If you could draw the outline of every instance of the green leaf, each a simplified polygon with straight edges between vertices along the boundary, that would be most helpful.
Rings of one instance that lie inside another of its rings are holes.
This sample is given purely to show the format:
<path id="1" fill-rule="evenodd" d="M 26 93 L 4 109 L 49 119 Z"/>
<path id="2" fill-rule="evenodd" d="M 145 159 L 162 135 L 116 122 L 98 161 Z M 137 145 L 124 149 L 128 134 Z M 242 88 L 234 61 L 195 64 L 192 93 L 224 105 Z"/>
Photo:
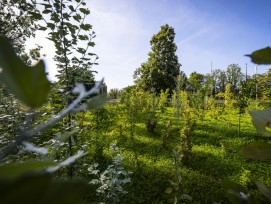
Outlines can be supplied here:
<path id="1" fill-rule="evenodd" d="M 48 27 L 52 30 L 56 29 L 55 28 L 55 25 L 52 23 L 47 23 L 47 27 Z"/>
<path id="2" fill-rule="evenodd" d="M 48 204 L 46 203 L 55 204 L 65 204 L 82 203 L 85 195 L 91 190 L 89 185 L 85 182 L 79 180 L 73 179 L 73 181 L 58 181 L 53 180 L 51 176 L 47 174 L 28 174 L 30 175 L 25 175 L 15 180 L 9 180 L 11 181 L 4 180 L 0 180 L 0 203 L 12 203 L 17 204 L 21 203 L 34 204 L 38 203 L 41 204 Z"/>
<path id="3" fill-rule="evenodd" d="M 76 51 L 82 54 L 83 54 L 87 51 L 83 48 L 78 48 Z"/>
<path id="4" fill-rule="evenodd" d="M 31 15 L 31 17 L 37 20 L 41 20 L 42 19 L 42 15 L 39 13 L 33 12 L 29 12 Z"/>
<path id="5" fill-rule="evenodd" d="M 95 44 L 94 42 L 88 42 L 88 46 L 92 47 L 96 45 Z"/>
<path id="6" fill-rule="evenodd" d="M 172 193 L 173 190 L 172 187 L 167 187 L 165 191 L 166 194 L 168 194 Z"/>
<path id="7" fill-rule="evenodd" d="M 63 16 L 64 19 L 68 20 L 70 16 L 68 13 L 64 13 Z"/>
<path id="8" fill-rule="evenodd" d="M 51 20 L 57 23 L 58 22 L 60 22 L 60 20 L 57 14 L 55 12 L 51 14 Z"/>
<path id="9" fill-rule="evenodd" d="M 271 189 L 266 186 L 266 185 L 259 182 L 256 182 L 256 184 L 259 190 L 271 201 Z"/>
<path id="10" fill-rule="evenodd" d="M 107 96 L 107 94 L 100 94 L 102 95 L 95 96 L 89 100 L 86 104 L 83 104 L 83 105 L 79 107 L 74 109 L 74 112 L 78 112 L 87 110 L 88 109 L 93 109 L 95 110 L 103 107 L 104 106 L 105 106 L 109 99 Z"/>
<path id="11" fill-rule="evenodd" d="M 9 179 L 18 177 L 24 174 L 32 172 L 36 172 L 51 166 L 55 164 L 52 162 L 31 161 L 30 161 L 25 161 L 27 162 L 11 164 L 7 164 L 0 166 L 0 179 Z"/>
<path id="12" fill-rule="evenodd" d="M 90 11 L 89 10 L 84 8 L 80 8 L 79 10 L 84 14 L 86 15 L 90 14 Z"/>
<path id="13" fill-rule="evenodd" d="M 73 6 L 71 5 L 68 6 L 71 11 L 74 12 L 75 10 Z"/>
<path id="14" fill-rule="evenodd" d="M 53 4 L 56 10 L 60 10 L 61 9 L 61 4 L 62 4 L 62 6 L 65 4 L 59 3 L 61 2 L 59 1 L 55 1 L 55 3 Z"/>
<path id="15" fill-rule="evenodd" d="M 252 118 L 252 122 L 256 129 L 258 133 L 262 135 L 263 136 L 267 137 L 271 137 L 271 109 L 267 109 L 265 110 L 253 110 L 249 111 L 250 114 Z"/>
<path id="16" fill-rule="evenodd" d="M 11 93 L 15 95 L 17 98 L 30 107 L 35 108 L 41 106 L 46 100 L 47 95 L 49 91 L 50 84 L 46 76 L 44 63 L 41 59 L 35 66 L 31 67 L 24 64 L 16 55 L 11 45 L 7 39 L 3 37 L 0 37 L 0 66 L 1 70 L 0 75 L 0 80 L 4 83 Z"/>
<path id="17" fill-rule="evenodd" d="M 261 160 L 271 160 L 271 144 L 259 141 L 255 142 L 246 146 L 247 147 L 242 148 L 240 152 L 244 155 L 252 159 Z"/>
<path id="18" fill-rule="evenodd" d="M 87 104 L 87 107 L 90 109 L 98 109 L 103 107 L 104 106 L 105 106 L 109 99 L 108 98 L 106 94 L 103 94 L 96 96 L 92 98 L 91 99 Z"/>
<path id="19" fill-rule="evenodd" d="M 39 26 L 38 30 L 44 31 L 47 30 L 47 27 L 41 26 Z"/>
<path id="20" fill-rule="evenodd" d="M 92 27 L 92 25 L 88 24 L 81 24 L 80 27 L 81 28 L 86 31 L 89 31 Z"/>
<path id="21" fill-rule="evenodd" d="M 79 21 L 83 18 L 78 14 L 74 15 L 73 17 L 76 21 L 81 22 Z"/>
<path id="22" fill-rule="evenodd" d="M 42 4 L 46 7 L 44 8 L 47 9 L 52 8 L 52 5 L 48 4 Z"/>
<path id="23" fill-rule="evenodd" d="M 78 36 L 80 40 L 89 40 L 88 36 L 86 35 L 80 35 Z"/>
<path id="24" fill-rule="evenodd" d="M 245 204 L 249 203 L 251 204 L 255 204 L 259 203 L 255 197 L 244 188 L 244 187 L 229 180 L 225 180 L 223 183 L 225 191 L 225 194 L 228 199 L 231 203 L 240 204 Z"/>
<path id="25" fill-rule="evenodd" d="M 266 65 L 271 64 L 271 49 L 270 47 L 266 47 L 266 48 L 261 49 L 253 52 L 253 53 L 249 55 L 244 55 L 250 57 L 253 63 L 254 62 L 256 64 L 264 64 Z"/>
<path id="26" fill-rule="evenodd" d="M 41 12 L 44 14 L 48 14 L 52 12 L 52 10 L 48 9 L 46 9 Z"/>

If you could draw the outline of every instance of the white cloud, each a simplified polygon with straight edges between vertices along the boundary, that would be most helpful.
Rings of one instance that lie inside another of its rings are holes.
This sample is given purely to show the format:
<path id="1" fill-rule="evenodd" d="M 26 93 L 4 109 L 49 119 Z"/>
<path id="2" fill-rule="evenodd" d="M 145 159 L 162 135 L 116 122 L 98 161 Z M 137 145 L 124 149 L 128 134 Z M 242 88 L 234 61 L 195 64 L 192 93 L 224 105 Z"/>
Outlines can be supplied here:
<path id="1" fill-rule="evenodd" d="M 94 0 L 91 9 L 91 15 L 89 16 L 89 20 L 93 26 L 94 30 L 98 36 L 95 39 L 96 46 L 93 49 L 95 53 L 99 56 L 99 66 L 93 68 L 98 71 L 97 78 L 101 77 L 105 77 L 105 81 L 109 88 L 121 88 L 132 84 L 132 76 L 135 69 L 143 62 L 142 59 L 146 57 L 147 53 L 150 32 L 142 26 L 141 20 L 137 13 L 126 3 L 122 4 L 122 10 L 116 6 L 110 7 L 110 2 L 108 6 L 108 1 L 96 1 Z M 129 10 L 124 10 L 128 8 L 129 6 Z"/>
<path id="2" fill-rule="evenodd" d="M 142 63 L 146 61 L 148 57 L 148 53 L 151 49 L 149 43 L 152 36 L 159 31 L 159 27 L 166 23 L 174 27 L 176 35 L 175 41 L 178 47 L 177 54 L 182 65 L 181 69 L 189 74 L 193 71 L 204 73 L 209 72 L 211 62 L 213 62 L 213 68 L 225 69 L 230 63 L 239 63 L 242 67 L 250 60 L 242 56 L 250 51 L 249 44 L 245 41 L 241 42 L 245 33 L 248 33 L 253 40 L 255 33 L 249 33 L 247 26 L 240 25 L 240 21 L 233 22 L 234 18 L 227 19 L 228 16 L 218 16 L 215 18 L 212 14 L 205 11 L 193 4 L 188 0 L 182 0 L 174 2 L 165 0 L 161 1 L 155 0 L 140 1 L 134 0 L 116 0 L 112 1 L 104 0 L 92 0 L 88 2 L 91 13 L 87 19 L 88 23 L 92 24 L 97 36 L 93 41 L 97 44 L 90 51 L 97 54 L 100 58 L 98 61 L 99 65 L 92 68 L 98 72 L 96 79 L 98 80 L 104 77 L 109 88 L 122 88 L 133 83 L 133 72 Z M 36 42 L 44 46 L 48 64 L 50 68 L 50 76 L 56 73 L 52 59 L 54 54 L 53 45 L 40 39 L 45 38 L 45 33 L 41 33 L 41 37 L 37 36 Z M 261 46 L 255 44 L 256 48 L 261 48 Z"/>

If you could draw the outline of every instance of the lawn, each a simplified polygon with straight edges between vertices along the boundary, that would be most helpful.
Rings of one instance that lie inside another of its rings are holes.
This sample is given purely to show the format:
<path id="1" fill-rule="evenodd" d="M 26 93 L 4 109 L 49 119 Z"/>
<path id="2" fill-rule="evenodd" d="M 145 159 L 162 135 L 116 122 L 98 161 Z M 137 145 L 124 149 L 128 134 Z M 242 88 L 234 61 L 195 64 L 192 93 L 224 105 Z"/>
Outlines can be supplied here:
<path id="1" fill-rule="evenodd" d="M 127 184 L 125 188 L 128 192 L 122 199 L 122 203 L 173 203 L 174 197 L 180 193 L 188 195 L 192 197 L 192 201 L 187 201 L 184 203 L 229 203 L 225 195 L 223 183 L 224 179 L 229 179 L 244 186 L 264 203 L 268 202 L 261 193 L 257 191 L 254 181 L 260 181 L 271 187 L 270 173 L 271 173 L 269 162 L 264 162 L 251 160 L 240 154 L 240 149 L 250 143 L 256 140 L 263 140 L 256 132 L 252 124 L 250 115 L 246 112 L 241 119 L 241 131 L 238 136 L 238 115 L 236 110 L 232 110 L 230 117 L 221 111 L 215 118 L 211 111 L 205 111 L 203 117 L 198 117 L 191 137 L 192 145 L 192 151 L 188 161 L 184 162 L 178 162 L 174 166 L 174 157 L 173 151 L 179 152 L 180 148 L 180 134 L 175 122 L 172 108 L 168 108 L 164 114 L 158 114 L 158 124 L 154 132 L 148 132 L 143 121 L 136 122 L 133 135 L 132 137 L 129 124 L 125 119 L 125 115 L 122 113 L 115 114 L 115 121 L 107 131 L 100 130 L 99 138 L 94 137 L 92 133 L 85 133 L 88 138 L 96 138 L 95 143 L 102 144 L 103 148 L 99 155 L 94 158 L 90 156 L 86 158 L 88 163 L 95 162 L 101 163 L 101 168 L 109 164 L 112 157 L 108 151 L 109 143 L 115 142 L 119 148 L 119 152 L 123 157 L 123 164 L 126 170 L 133 172 L 131 176 L 131 183 Z M 173 121 L 171 133 L 166 146 L 163 147 L 162 132 L 166 127 L 168 119 Z M 112 104 L 106 109 L 109 111 L 119 111 Z M 170 181 L 178 185 L 179 189 L 173 187 Z M 178 175 L 182 177 L 181 182 L 177 182 Z M 90 145 L 89 149 L 98 146 L 97 145 Z"/>

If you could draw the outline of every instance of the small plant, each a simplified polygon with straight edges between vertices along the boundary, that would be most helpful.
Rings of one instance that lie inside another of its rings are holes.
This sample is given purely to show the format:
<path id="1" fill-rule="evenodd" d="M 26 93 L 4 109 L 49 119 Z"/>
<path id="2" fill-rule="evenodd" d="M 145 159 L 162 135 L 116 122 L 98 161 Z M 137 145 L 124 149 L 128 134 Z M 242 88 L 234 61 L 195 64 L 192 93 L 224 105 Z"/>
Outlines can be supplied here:
<path id="1" fill-rule="evenodd" d="M 162 136 L 162 145 L 165 149 L 166 148 L 168 147 L 168 141 L 171 136 L 172 132 L 171 134 L 172 130 L 172 123 L 170 119 L 167 123 L 166 127 L 164 130 L 163 128 L 161 132 Z"/>
<path id="2" fill-rule="evenodd" d="M 191 201 L 192 199 L 192 197 L 184 193 L 182 181 L 182 177 L 179 168 L 182 157 L 183 156 L 178 153 L 179 152 L 173 151 L 173 160 L 174 173 L 175 179 L 173 180 L 169 180 L 171 186 L 166 188 L 165 193 L 170 194 L 171 194 L 170 203 L 179 204 L 183 203 L 183 201 Z"/>
<path id="3" fill-rule="evenodd" d="M 190 138 L 193 132 L 193 129 L 195 125 L 195 120 L 193 117 L 191 110 L 188 107 L 183 114 L 184 120 L 184 125 L 180 132 L 181 140 L 181 151 L 183 155 L 182 160 L 184 161 L 182 162 L 187 162 L 189 159 L 191 153 L 192 147 L 191 138 Z"/>
<path id="4" fill-rule="evenodd" d="M 153 92 L 151 96 L 151 98 L 149 98 L 148 103 L 149 101 L 148 109 L 146 113 L 147 118 L 146 123 L 146 127 L 148 132 L 154 132 L 155 129 L 157 125 L 156 106 L 157 108 L 156 96 L 157 95 Z"/>
<path id="5" fill-rule="evenodd" d="M 251 171 L 248 170 L 244 168 L 242 168 L 242 170 L 241 174 L 239 178 L 240 180 L 240 184 L 245 187 L 249 187 L 248 186 L 251 181 Z"/>
<path id="6" fill-rule="evenodd" d="M 169 102 L 168 97 L 169 99 L 169 89 L 166 89 L 166 91 L 162 90 L 161 90 L 159 98 L 158 106 L 158 110 L 160 110 L 160 113 L 163 114 L 166 112 L 166 108 L 167 108 Z"/>
<path id="7" fill-rule="evenodd" d="M 96 179 L 91 179 L 90 184 L 97 186 L 96 195 L 98 196 L 99 202 L 100 203 L 110 203 L 114 204 L 119 202 L 122 195 L 127 193 L 128 192 L 124 190 L 123 186 L 126 184 L 131 182 L 131 180 L 129 176 L 132 172 L 127 172 L 122 166 L 122 157 L 121 155 L 116 153 L 118 149 L 118 148 L 115 144 L 111 144 L 110 150 L 111 149 L 112 150 L 113 160 L 112 164 L 107 167 L 107 169 L 102 172 L 101 171 L 97 169 L 99 164 L 95 163 L 88 168 L 89 173 L 96 176 L 98 178 Z"/>

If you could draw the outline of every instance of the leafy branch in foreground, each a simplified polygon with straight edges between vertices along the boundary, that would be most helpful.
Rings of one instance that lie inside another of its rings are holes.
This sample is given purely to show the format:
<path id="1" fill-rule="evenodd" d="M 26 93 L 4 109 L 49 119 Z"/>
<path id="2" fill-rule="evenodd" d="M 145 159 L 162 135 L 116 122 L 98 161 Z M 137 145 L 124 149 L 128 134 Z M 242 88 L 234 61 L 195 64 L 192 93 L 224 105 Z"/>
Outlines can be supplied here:
<path id="1" fill-rule="evenodd" d="M 16 141 L 3 148 L 0 153 L 0 189 L 2 189 L 0 193 L 0 203 L 38 203 L 42 203 L 82 203 L 84 196 L 89 190 L 89 185 L 85 182 L 79 180 L 69 181 L 58 179 L 53 179 L 53 172 L 72 163 L 77 159 L 87 154 L 80 151 L 76 154 L 59 163 L 52 162 L 50 157 L 43 161 L 30 161 L 9 163 L 8 156 L 14 148 L 22 144 L 24 146 L 23 150 L 38 153 L 46 155 L 48 151 L 46 148 L 40 148 L 26 142 L 40 132 L 47 128 L 71 112 L 76 112 L 83 111 L 89 108 L 96 108 L 105 103 L 106 97 L 100 96 L 92 97 L 89 102 L 81 103 L 84 98 L 98 94 L 103 80 L 87 91 L 82 84 L 78 84 L 72 91 L 79 94 L 76 99 L 54 117 L 42 124 L 37 126 L 31 130 L 25 130 L 17 137 Z M 29 106 L 33 108 L 40 106 L 45 102 L 49 88 L 49 82 L 45 75 L 45 66 L 35 67 L 28 67 L 17 57 L 12 47 L 6 38 L 0 37 L 0 64 L 1 68 L 0 79 L 15 96 L 24 102 Z M 43 66 L 43 61 L 38 64 Z"/>
<path id="2" fill-rule="evenodd" d="M 65 108 L 55 116 L 46 122 L 32 129 L 33 130 L 26 131 L 19 136 L 17 140 L 13 143 L 12 143 L 3 149 L 0 154 L 0 160 L 6 157 L 10 152 L 15 147 L 28 140 L 36 134 L 41 131 L 47 128 L 61 119 L 71 112 L 76 112 L 83 111 L 89 108 L 96 108 L 102 104 L 105 104 L 106 100 L 106 98 L 102 96 L 98 96 L 94 99 L 88 103 L 82 105 L 78 107 L 76 107 L 81 101 L 83 99 L 86 97 L 99 93 L 99 88 L 103 81 L 103 80 L 97 83 L 96 83 L 95 87 L 88 91 L 86 91 L 84 86 L 82 84 L 78 84 L 74 89 L 74 92 L 79 93 L 79 96 L 66 108 Z"/>
<path id="3" fill-rule="evenodd" d="M 241 154 L 247 157 L 252 159 L 266 161 L 270 161 L 271 157 L 271 147 L 270 143 L 257 141 L 244 147 L 240 150 Z M 252 120 L 253 124 L 260 135 L 269 138 L 271 135 L 270 127 L 271 125 L 271 112 L 269 108 L 265 110 L 251 110 L 250 113 Z M 226 190 L 226 194 L 230 201 L 234 203 L 259 203 L 251 194 L 250 195 L 244 187 L 228 180 L 225 184 Z M 266 47 L 266 48 L 255 51 L 250 55 L 245 55 L 251 58 L 252 62 L 259 64 L 266 65 L 271 64 L 271 47 Z M 271 201 L 271 189 L 264 184 L 256 181 L 256 185 L 261 192 Z"/>
<path id="4" fill-rule="evenodd" d="M 58 73 L 56 76 L 58 79 L 57 85 L 59 88 L 54 96 L 59 99 L 59 107 L 69 106 L 76 97 L 76 95 L 73 90 L 74 86 L 78 83 L 84 84 L 85 88 L 89 90 L 95 85 L 94 77 L 92 67 L 97 64 L 98 56 L 88 50 L 96 45 L 93 40 L 96 36 L 91 24 L 86 23 L 86 19 L 90 12 L 90 11 L 85 0 L 49 0 L 51 1 L 36 0 L 35 2 L 37 7 L 42 7 L 41 11 L 35 11 L 31 13 L 33 18 L 40 20 L 39 30 L 48 32 L 48 36 L 47 39 L 54 43 L 55 53 L 54 59 Z M 61 132 L 68 129 L 72 129 L 74 116 L 71 111 L 67 115 L 67 116 L 58 127 Z M 66 152 L 71 156 L 76 145 L 74 141 L 78 141 L 76 135 L 69 138 Z M 75 174 L 71 165 L 67 173 L 71 177 Z M 80 107 L 82 112 L 88 107 Z"/>
<path id="5" fill-rule="evenodd" d="M 3 82 L 10 92 L 16 96 L 20 100 L 30 107 L 35 108 L 40 107 L 46 100 L 47 95 L 49 91 L 50 84 L 46 76 L 44 63 L 41 59 L 35 66 L 31 67 L 24 64 L 21 60 L 15 53 L 14 49 L 6 38 L 0 36 L 0 69 L 1 67 L 0 78 L 1 82 Z"/>

